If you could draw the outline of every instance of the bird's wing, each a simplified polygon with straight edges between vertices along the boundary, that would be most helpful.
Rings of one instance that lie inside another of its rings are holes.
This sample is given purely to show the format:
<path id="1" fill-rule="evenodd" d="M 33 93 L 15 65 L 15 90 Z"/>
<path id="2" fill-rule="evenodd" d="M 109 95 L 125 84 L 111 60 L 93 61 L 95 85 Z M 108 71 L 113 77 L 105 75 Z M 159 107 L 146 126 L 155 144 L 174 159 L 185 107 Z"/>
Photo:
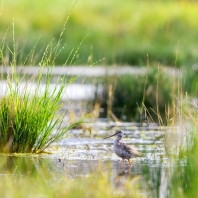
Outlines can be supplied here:
<path id="1" fill-rule="evenodd" d="M 129 153 L 135 156 L 140 157 L 144 155 L 142 153 L 137 151 L 134 147 L 126 145 L 127 144 L 124 144 L 125 150 Z"/>

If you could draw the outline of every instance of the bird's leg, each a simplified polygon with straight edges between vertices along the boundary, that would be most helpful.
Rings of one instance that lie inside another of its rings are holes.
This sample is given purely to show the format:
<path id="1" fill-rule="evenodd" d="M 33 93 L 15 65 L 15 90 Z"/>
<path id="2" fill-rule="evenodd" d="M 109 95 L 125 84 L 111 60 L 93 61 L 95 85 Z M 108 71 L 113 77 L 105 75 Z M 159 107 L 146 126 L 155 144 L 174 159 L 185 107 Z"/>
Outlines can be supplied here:
<path id="1" fill-rule="evenodd" d="M 132 164 L 128 158 L 128 162 L 130 166 L 131 168 L 132 166 Z"/>

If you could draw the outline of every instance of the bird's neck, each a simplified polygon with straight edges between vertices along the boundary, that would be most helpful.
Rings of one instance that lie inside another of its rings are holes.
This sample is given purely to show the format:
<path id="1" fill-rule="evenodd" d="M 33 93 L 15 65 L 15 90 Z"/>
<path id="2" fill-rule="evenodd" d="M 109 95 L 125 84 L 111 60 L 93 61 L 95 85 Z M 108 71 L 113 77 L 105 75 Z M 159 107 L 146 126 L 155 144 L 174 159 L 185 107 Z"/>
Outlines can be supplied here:
<path id="1" fill-rule="evenodd" d="M 119 138 L 118 138 L 115 140 L 115 144 L 117 144 L 121 143 L 121 139 Z"/>

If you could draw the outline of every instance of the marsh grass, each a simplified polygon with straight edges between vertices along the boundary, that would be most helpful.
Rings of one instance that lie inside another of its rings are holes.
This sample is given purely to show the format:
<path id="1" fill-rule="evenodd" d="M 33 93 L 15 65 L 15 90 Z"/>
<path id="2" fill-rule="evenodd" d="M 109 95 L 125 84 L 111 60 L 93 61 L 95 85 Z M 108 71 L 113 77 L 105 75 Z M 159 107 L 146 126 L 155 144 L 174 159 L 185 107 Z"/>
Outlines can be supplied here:
<path id="1" fill-rule="evenodd" d="M 198 187 L 198 173 L 197 169 L 198 163 L 197 157 L 198 153 L 198 134 L 197 127 L 198 127 L 197 123 L 198 109 L 197 104 L 192 103 L 190 99 L 186 94 L 183 100 L 182 107 L 181 109 L 182 115 L 185 120 L 186 126 L 186 127 L 181 129 L 185 131 L 185 133 L 183 139 L 183 141 L 178 149 L 178 152 L 176 160 L 175 158 L 176 165 L 171 171 L 172 173 L 170 182 L 169 187 L 170 193 L 170 197 L 179 197 L 177 196 L 184 197 L 196 197 L 198 192 L 197 185 Z"/>
<path id="2" fill-rule="evenodd" d="M 23 83 L 20 80 L 16 82 L 16 79 L 7 79 L 7 85 L 5 94 L 0 100 L 0 139 L 1 151 L 8 152 L 32 152 L 37 153 L 41 152 L 47 148 L 52 143 L 61 139 L 67 131 L 80 122 L 77 121 L 71 125 L 63 124 L 63 120 L 65 117 L 65 112 L 61 114 L 59 111 L 62 105 L 61 102 L 61 98 L 63 94 L 66 87 L 75 80 L 75 78 L 66 83 L 64 79 L 58 79 L 54 87 L 50 86 L 52 76 L 53 68 L 49 68 L 48 72 L 44 75 L 41 69 L 36 82 L 36 86 L 35 90 L 32 90 L 30 82 Z M 13 67 L 13 72 L 12 74 L 16 75 Z"/>
<path id="3" fill-rule="evenodd" d="M 59 79 L 53 87 L 50 84 L 52 76 L 53 69 L 51 68 L 49 69 L 46 75 L 44 75 L 42 69 L 38 75 L 39 76 L 36 82 L 36 88 L 32 94 L 31 86 L 28 81 L 25 84 L 20 81 L 16 83 L 15 79 L 13 80 L 7 79 L 7 87 L 5 95 L 1 98 L 0 103 L 0 116 L 1 114 L 0 123 L 0 132 L 1 136 L 0 140 L 1 148 L 3 152 L 28 152 L 39 153 L 43 151 L 51 144 L 61 139 L 65 134 L 69 130 L 73 127 L 82 121 L 77 121 L 70 125 L 67 123 L 63 122 L 67 113 L 58 113 L 63 104 L 61 104 L 61 98 L 67 86 L 75 80 L 75 77 L 69 81 L 64 82 L 66 79 Z"/>
<path id="4" fill-rule="evenodd" d="M 151 67 L 145 74 L 133 75 L 129 74 L 110 76 L 105 76 L 101 81 L 104 86 L 102 96 L 95 96 L 102 106 L 106 110 L 101 116 L 108 116 L 112 113 L 119 119 L 125 121 L 131 121 L 140 122 L 140 116 L 145 106 L 153 121 L 158 122 L 160 117 L 160 122 L 163 122 L 164 126 L 167 122 L 166 118 L 167 116 L 168 108 L 172 106 L 172 102 L 174 98 L 174 94 L 176 94 L 177 90 L 173 90 L 174 79 L 174 78 L 167 73 L 164 72 L 163 68 Z"/>
<path id="5" fill-rule="evenodd" d="M 177 196 L 184 197 L 196 197 L 198 192 L 197 188 L 198 182 L 198 178 L 197 180 L 198 173 L 197 169 L 198 163 L 197 157 L 198 151 L 198 144 L 197 133 L 196 129 L 189 131 L 187 138 L 187 139 L 185 143 L 179 151 L 179 153 L 178 158 L 174 161 L 176 161 L 176 165 L 175 167 L 171 169 L 172 174 L 171 175 L 171 179 L 168 187 L 170 192 L 170 197 L 179 197 Z"/>
<path id="6" fill-rule="evenodd" d="M 70 15 L 70 12 L 64 24 L 57 43 L 54 44 L 53 39 L 47 46 L 44 51 L 41 59 L 39 63 L 39 71 L 30 77 L 22 74 L 18 72 L 17 61 L 20 54 L 16 47 L 15 36 L 15 24 L 13 18 L 13 44 L 12 48 L 6 45 L 6 35 L 2 40 L 0 47 L 0 61 L 2 70 L 6 70 L 11 68 L 11 72 L 6 74 L 6 80 L 2 72 L 1 81 L 6 83 L 6 89 L 4 94 L 0 100 L 0 152 L 17 152 L 38 153 L 42 152 L 53 143 L 63 138 L 67 131 L 83 121 L 82 119 L 71 124 L 67 121 L 65 122 L 67 111 L 60 113 L 60 110 L 62 106 L 61 99 L 67 86 L 74 82 L 78 77 L 68 78 L 67 75 L 63 77 L 58 77 L 56 82 L 51 85 L 53 76 L 53 72 L 55 61 L 59 55 L 64 45 L 60 47 L 65 29 L 65 27 Z M 37 42 L 25 60 L 22 65 L 25 65 L 28 60 L 30 65 L 34 65 L 35 50 Z M 70 64 L 72 64 L 83 41 L 76 47 L 78 48 L 72 50 L 68 58 L 65 62 L 65 66 L 71 57 Z M 12 57 L 9 61 L 10 67 L 7 67 L 6 63 L 7 63 L 5 55 L 6 50 L 8 50 Z"/>
<path id="7" fill-rule="evenodd" d="M 158 196 L 160 196 L 160 188 L 163 193 L 163 197 L 196 197 L 198 192 L 197 188 L 198 184 L 198 180 L 197 178 L 198 174 L 197 170 L 198 162 L 197 157 L 198 153 L 197 114 L 198 110 L 197 103 L 192 103 L 192 95 L 188 96 L 187 92 L 185 92 L 185 88 L 184 83 L 182 78 L 185 78 L 185 72 L 178 76 L 180 77 L 174 79 L 172 86 L 172 92 L 173 96 L 172 101 L 167 108 L 166 112 L 167 128 L 163 136 L 164 153 L 160 163 L 155 165 L 159 165 L 159 171 L 155 173 L 155 178 L 154 178 L 157 183 L 156 189 L 158 190 Z M 160 125 L 159 128 L 164 126 L 162 120 L 160 113 L 158 116 Z M 148 166 L 145 166 L 145 170 L 144 174 L 145 176 L 149 174 Z M 193 90 L 196 87 L 192 87 Z"/>

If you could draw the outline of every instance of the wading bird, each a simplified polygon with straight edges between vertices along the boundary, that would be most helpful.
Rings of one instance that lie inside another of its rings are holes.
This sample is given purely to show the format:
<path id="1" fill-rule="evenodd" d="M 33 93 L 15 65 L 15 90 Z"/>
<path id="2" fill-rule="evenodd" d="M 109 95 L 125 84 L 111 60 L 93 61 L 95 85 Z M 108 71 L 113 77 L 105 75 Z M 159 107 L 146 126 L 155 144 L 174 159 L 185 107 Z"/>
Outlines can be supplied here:
<path id="1" fill-rule="evenodd" d="M 131 168 L 132 164 L 130 161 L 131 158 L 139 157 L 143 156 L 143 154 L 139 152 L 134 148 L 133 147 L 126 144 L 121 141 L 121 140 L 123 136 L 123 132 L 121 131 L 116 131 L 116 133 L 110 136 L 103 138 L 106 139 L 114 136 L 118 137 L 114 140 L 114 150 L 117 155 L 121 158 L 122 158 L 123 162 L 123 169 L 125 166 L 125 159 L 127 159 L 130 166 Z"/>

